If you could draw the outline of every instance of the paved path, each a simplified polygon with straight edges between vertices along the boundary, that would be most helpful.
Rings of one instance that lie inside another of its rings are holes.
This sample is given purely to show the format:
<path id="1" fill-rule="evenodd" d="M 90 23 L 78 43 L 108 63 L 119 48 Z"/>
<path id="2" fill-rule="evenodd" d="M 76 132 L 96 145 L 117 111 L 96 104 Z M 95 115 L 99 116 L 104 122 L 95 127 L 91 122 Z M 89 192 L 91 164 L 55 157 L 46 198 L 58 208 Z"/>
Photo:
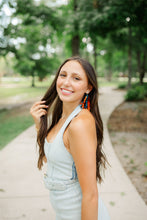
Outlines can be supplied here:
<path id="1" fill-rule="evenodd" d="M 0 160 L 1 164 L 0 169 L 0 220 L 7 220 L 11 219 L 16 220 L 55 220 L 55 215 L 49 201 L 49 192 L 45 189 L 43 181 L 43 174 L 46 170 L 46 166 L 44 167 L 42 172 L 38 171 L 36 167 L 37 159 L 37 153 L 35 140 L 36 136 L 34 126 L 32 126 L 16 138 L 3 149 L 0 153 Z M 104 150 L 111 165 L 106 171 L 104 183 L 99 187 L 99 192 L 107 207 L 110 213 L 111 220 L 147 220 L 147 207 L 124 171 L 120 163 L 115 154 L 112 146 L 110 140 L 107 128 L 107 121 L 113 109 L 123 101 L 123 93 L 121 92 L 115 91 L 109 88 L 102 88 L 100 91 L 100 109 L 104 123 Z"/>

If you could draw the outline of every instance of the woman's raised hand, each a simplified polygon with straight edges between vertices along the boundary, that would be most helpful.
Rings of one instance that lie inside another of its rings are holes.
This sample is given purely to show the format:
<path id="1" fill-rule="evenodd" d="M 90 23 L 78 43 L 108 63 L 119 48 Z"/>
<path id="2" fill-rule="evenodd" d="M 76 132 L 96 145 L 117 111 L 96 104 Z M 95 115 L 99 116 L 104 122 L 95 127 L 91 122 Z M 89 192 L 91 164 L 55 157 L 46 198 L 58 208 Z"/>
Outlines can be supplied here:
<path id="1" fill-rule="evenodd" d="M 42 116 L 47 114 L 47 110 L 45 110 L 49 107 L 46 105 L 45 104 L 46 101 L 38 101 L 40 102 L 35 102 L 31 108 L 30 111 L 30 113 L 32 116 L 36 125 L 36 129 L 38 130 L 39 128 L 40 120 L 41 116 Z"/>

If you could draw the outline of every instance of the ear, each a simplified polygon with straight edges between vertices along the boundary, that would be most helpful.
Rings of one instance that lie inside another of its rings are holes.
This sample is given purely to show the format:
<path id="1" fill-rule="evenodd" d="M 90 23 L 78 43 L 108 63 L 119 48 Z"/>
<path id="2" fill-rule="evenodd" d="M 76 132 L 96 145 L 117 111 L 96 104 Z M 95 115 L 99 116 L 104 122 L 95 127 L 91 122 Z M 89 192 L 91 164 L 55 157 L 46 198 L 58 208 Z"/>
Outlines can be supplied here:
<path id="1" fill-rule="evenodd" d="M 88 95 L 90 93 L 93 88 L 93 87 L 90 83 L 88 86 L 88 90 L 86 92 Z"/>

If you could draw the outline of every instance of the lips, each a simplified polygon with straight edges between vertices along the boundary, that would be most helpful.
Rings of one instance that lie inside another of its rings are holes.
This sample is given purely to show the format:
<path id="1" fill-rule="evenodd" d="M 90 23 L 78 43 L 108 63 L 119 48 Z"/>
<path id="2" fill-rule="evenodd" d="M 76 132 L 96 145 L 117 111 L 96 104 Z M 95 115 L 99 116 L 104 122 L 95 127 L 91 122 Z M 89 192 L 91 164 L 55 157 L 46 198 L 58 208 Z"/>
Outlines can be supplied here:
<path id="1" fill-rule="evenodd" d="M 65 94 L 69 95 L 73 93 L 73 91 L 67 89 L 61 88 L 62 93 Z"/>

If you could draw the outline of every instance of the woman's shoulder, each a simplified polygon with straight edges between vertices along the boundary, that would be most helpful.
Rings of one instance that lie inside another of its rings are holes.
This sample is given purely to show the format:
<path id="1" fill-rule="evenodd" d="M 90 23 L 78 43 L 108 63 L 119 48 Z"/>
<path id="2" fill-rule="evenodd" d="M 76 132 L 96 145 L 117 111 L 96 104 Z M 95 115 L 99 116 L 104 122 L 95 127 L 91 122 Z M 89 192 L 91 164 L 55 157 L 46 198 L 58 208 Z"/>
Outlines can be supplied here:
<path id="1" fill-rule="evenodd" d="M 89 129 L 87 130 L 94 128 L 95 128 L 95 121 L 94 117 L 90 111 L 86 109 L 82 109 L 79 114 L 75 117 L 73 119 L 71 122 L 69 127 L 70 131 L 77 131 L 77 132 L 81 131 L 81 132 L 86 129 Z"/>

